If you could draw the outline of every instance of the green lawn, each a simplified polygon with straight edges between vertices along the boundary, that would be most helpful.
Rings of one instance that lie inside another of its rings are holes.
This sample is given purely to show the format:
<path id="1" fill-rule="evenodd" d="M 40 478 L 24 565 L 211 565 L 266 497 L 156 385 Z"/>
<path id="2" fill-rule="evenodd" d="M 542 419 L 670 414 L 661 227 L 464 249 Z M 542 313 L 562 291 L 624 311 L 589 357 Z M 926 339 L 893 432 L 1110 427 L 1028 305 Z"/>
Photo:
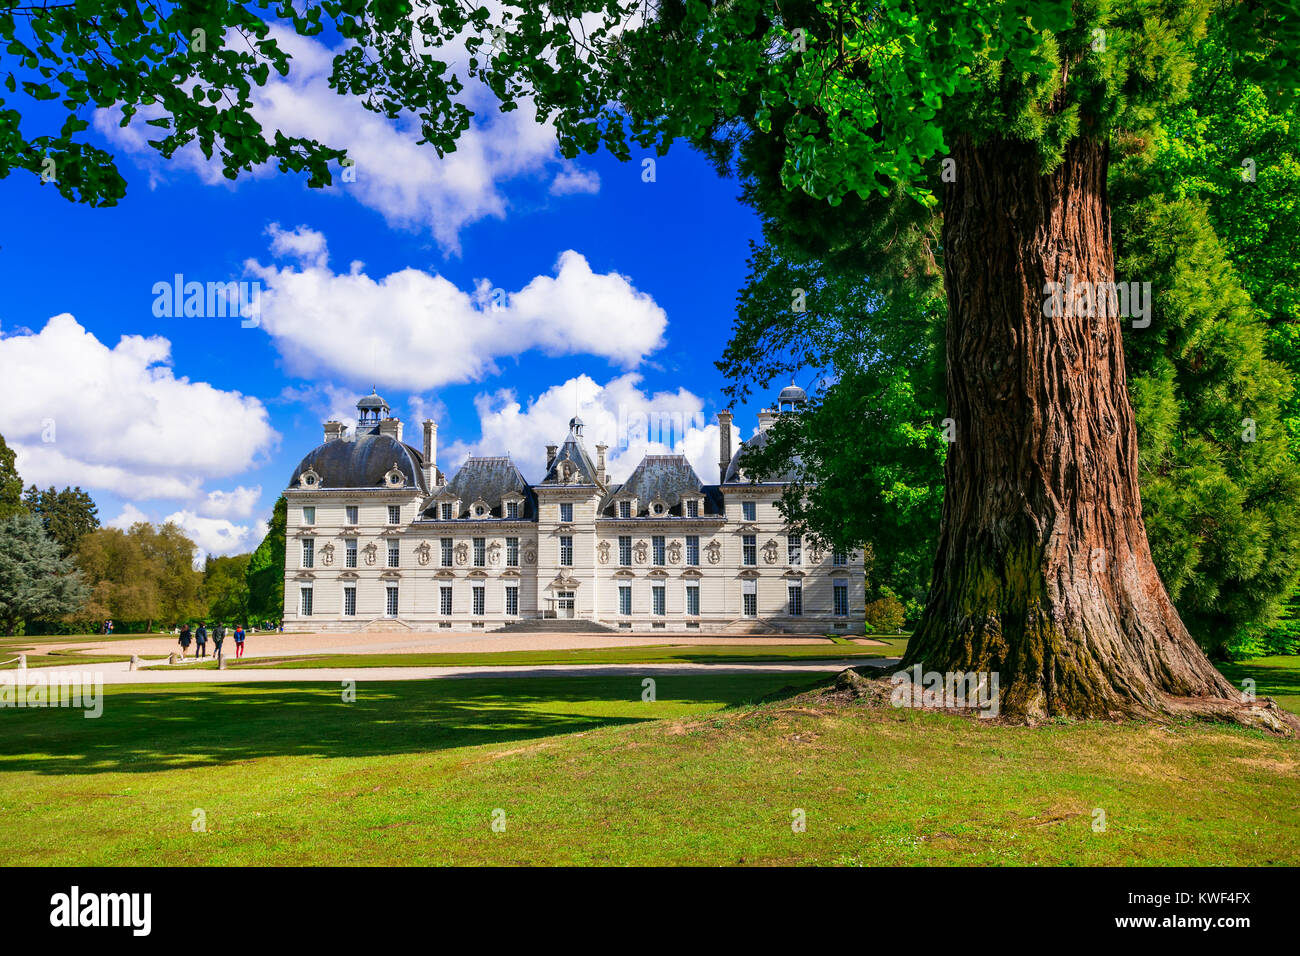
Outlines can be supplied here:
<path id="1" fill-rule="evenodd" d="M 1300 655 L 1290 655 L 1259 658 L 1235 664 L 1219 664 L 1220 671 L 1238 686 L 1242 686 L 1242 680 L 1248 677 L 1256 680 L 1256 696 L 1267 696 L 1275 698 L 1280 706 L 1300 715 Z"/>
<path id="2" fill-rule="evenodd" d="M 228 641 L 225 648 L 228 668 L 283 668 L 441 666 L 649 663 L 658 662 L 729 663 L 831 660 L 860 657 L 869 658 L 895 655 L 890 648 L 849 643 L 834 643 L 778 645 L 651 645 L 635 647 L 583 648 L 557 650 L 410 654 L 341 654 L 299 655 L 234 659 L 232 643 Z M 216 661 L 209 661 L 172 666 L 190 669 L 215 669 Z"/>
<path id="3" fill-rule="evenodd" d="M 61 710 L 0 710 L 0 841 L 9 864 L 427 864 L 450 863 L 1294 864 L 1300 861 L 1300 743 L 1226 727 L 1085 723 L 1022 728 L 935 714 L 805 698 L 736 707 L 789 685 L 808 686 L 812 676 L 658 675 L 658 702 L 642 703 L 639 677 L 475 679 L 358 684 L 358 701 L 344 704 L 338 688 L 303 683 L 112 687 L 100 720 Z M 206 813 L 206 833 L 190 829 L 196 808 Z M 1106 831 L 1093 832 L 1093 809 L 1106 811 Z M 806 813 L 806 832 L 791 831 L 794 810 Z M 506 832 L 492 832 L 492 813 L 505 811 Z"/>

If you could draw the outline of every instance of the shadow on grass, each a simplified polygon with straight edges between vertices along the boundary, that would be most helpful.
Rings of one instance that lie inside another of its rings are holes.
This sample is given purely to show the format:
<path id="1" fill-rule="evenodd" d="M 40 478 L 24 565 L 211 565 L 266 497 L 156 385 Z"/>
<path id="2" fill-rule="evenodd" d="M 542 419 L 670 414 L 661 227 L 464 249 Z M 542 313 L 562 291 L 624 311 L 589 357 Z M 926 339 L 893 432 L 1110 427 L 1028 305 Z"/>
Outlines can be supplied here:
<path id="1" fill-rule="evenodd" d="M 1300 656 L 1263 658 L 1232 664 L 1218 664 L 1218 668 L 1230 682 L 1240 688 L 1247 677 L 1256 680 L 1255 692 L 1259 696 L 1283 697 L 1300 695 Z"/>
<path id="2" fill-rule="evenodd" d="M 357 684 L 355 703 L 344 703 L 341 686 L 288 684 L 172 685 L 144 691 L 107 688 L 102 717 L 90 720 L 74 709 L 0 709 L 0 773 L 22 771 L 51 775 L 112 772 L 139 773 L 226 765 L 270 757 L 363 757 L 405 754 L 524 740 L 655 720 L 674 714 L 668 701 L 728 706 L 757 700 L 786 685 L 800 690 L 814 681 L 789 675 L 691 676 L 658 679 L 659 703 L 642 703 L 639 677 L 613 677 L 379 682 Z M 630 714 L 644 707 L 644 716 Z"/>

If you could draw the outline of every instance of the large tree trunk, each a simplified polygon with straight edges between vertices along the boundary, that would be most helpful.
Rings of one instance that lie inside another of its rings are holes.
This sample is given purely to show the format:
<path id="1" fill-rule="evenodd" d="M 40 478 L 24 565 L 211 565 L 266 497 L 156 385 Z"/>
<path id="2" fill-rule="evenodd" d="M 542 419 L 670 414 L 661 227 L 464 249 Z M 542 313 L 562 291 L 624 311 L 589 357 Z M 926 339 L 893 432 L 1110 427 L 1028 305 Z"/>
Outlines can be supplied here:
<path id="1" fill-rule="evenodd" d="M 1105 142 L 1079 136 L 1056 172 L 1042 176 L 1033 147 L 1004 141 L 955 143 L 956 177 L 944 196 L 943 245 L 947 299 L 947 390 L 954 435 L 948 453 L 942 527 L 929 601 L 903 664 L 941 672 L 998 671 L 1002 713 L 1023 716 L 1151 716 L 1176 712 L 1222 716 L 1282 729 L 1289 721 L 1274 706 L 1252 705 L 1211 664 L 1183 625 L 1154 567 L 1142 518 L 1135 423 L 1126 385 L 1122 334 L 1143 334 L 1117 315 L 1046 315 L 1045 283 L 1114 282 Z"/>

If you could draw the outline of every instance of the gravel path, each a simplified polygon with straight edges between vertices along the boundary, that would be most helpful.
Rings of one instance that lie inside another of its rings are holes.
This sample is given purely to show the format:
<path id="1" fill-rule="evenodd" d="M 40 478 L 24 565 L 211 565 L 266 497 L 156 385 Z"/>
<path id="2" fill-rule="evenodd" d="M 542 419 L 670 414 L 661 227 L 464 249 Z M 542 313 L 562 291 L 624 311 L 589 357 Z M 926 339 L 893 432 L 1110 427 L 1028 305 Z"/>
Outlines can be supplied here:
<path id="1" fill-rule="evenodd" d="M 678 662 L 634 664 L 545 665 L 539 666 L 482 665 L 449 667 L 392 667 L 295 669 L 159 670 L 130 671 L 126 662 L 98 664 L 81 667 L 46 667 L 30 669 L 27 673 L 53 677 L 62 672 L 102 674 L 104 684 L 125 685 L 195 683 L 310 682 L 337 683 L 344 681 L 364 682 L 482 677 L 526 678 L 590 676 L 644 676 L 656 674 L 691 673 L 728 674 L 765 673 L 834 673 L 848 667 L 865 665 L 894 666 L 900 658 L 873 658 L 868 661 L 857 658 L 837 661 L 757 663 L 751 664 L 709 664 Z M 23 672 L 8 670 L 0 673 L 0 680 Z"/>

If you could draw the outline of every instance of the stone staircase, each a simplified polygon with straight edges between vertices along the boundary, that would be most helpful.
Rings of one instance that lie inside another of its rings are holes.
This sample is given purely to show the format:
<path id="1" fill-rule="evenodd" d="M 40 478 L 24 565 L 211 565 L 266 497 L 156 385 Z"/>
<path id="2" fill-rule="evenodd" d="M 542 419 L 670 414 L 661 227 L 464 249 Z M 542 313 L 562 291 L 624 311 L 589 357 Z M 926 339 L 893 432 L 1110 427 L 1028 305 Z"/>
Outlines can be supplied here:
<path id="1" fill-rule="evenodd" d="M 514 622 L 495 629 L 490 633 L 618 633 L 615 629 L 591 620 L 556 618 L 538 618 Z"/>

